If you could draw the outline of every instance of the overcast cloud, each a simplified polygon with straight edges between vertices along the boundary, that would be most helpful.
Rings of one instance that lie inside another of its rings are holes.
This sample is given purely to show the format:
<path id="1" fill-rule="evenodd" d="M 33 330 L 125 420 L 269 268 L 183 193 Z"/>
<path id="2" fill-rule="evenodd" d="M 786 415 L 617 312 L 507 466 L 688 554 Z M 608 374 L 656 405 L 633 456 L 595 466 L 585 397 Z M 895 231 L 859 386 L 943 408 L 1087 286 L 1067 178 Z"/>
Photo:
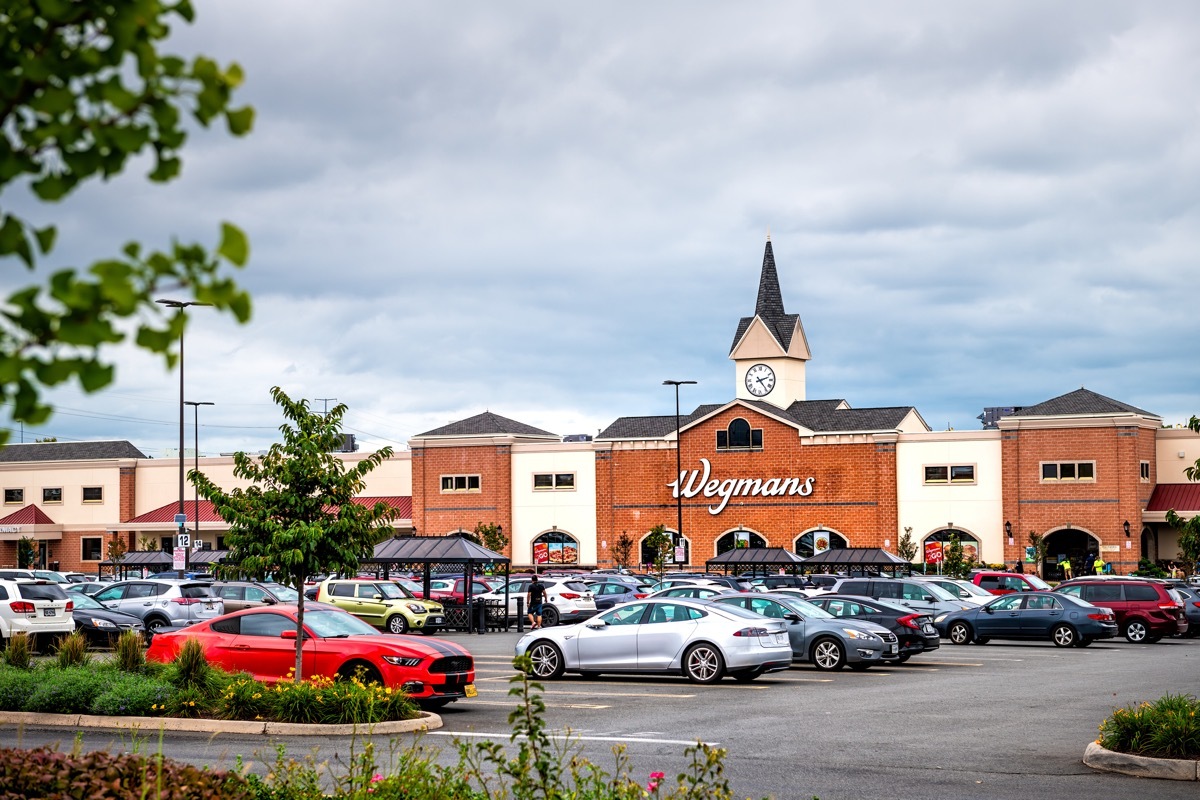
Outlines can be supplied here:
<path id="1" fill-rule="evenodd" d="M 144 181 L 144 167 L 37 214 L 62 222 L 53 265 L 89 263 L 134 238 L 159 246 L 172 236 L 214 242 L 220 219 L 238 222 L 252 238 L 252 263 L 240 278 L 254 295 L 255 318 L 244 328 L 199 309 L 187 330 L 187 399 L 216 402 L 200 412 L 203 452 L 266 448 L 281 420 L 267 393 L 274 384 L 322 409 L 326 397 L 350 405 L 347 424 L 365 446 L 400 445 L 411 435 L 487 410 L 561 434 L 595 432 L 619 416 L 672 413 L 675 401 L 663 378 L 698 380 L 683 391 L 683 408 L 734 397 L 733 365 L 726 358 L 739 317 L 753 313 L 764 240 L 771 233 L 786 309 L 801 315 L 814 357 L 808 367 L 808 398 L 844 398 L 854 407 L 914 405 L 933 428 L 975 429 L 984 406 L 1034 404 L 1082 386 L 1181 423 L 1200 410 L 1199 323 L 1193 292 L 1200 274 L 1200 6 L 1189 2 L 968 3 L 622 2 L 600 3 L 200 2 L 195 26 L 178 26 L 172 48 L 242 63 L 248 80 L 238 99 L 257 107 L 256 131 L 245 140 L 201 130 L 188 142 L 182 179 L 165 188 Z M 119 382 L 99 397 L 57 391 L 60 413 L 34 435 L 74 439 L 125 438 L 156 456 L 178 443 L 178 374 L 132 350 L 119 354 Z"/>

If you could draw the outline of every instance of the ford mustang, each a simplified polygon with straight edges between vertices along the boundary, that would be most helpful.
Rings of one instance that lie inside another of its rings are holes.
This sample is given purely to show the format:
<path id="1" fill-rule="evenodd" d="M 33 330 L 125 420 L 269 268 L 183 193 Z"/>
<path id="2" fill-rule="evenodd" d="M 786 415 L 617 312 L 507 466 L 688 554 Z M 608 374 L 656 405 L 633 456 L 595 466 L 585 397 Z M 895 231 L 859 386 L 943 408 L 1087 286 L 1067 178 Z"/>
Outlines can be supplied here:
<path id="1" fill-rule="evenodd" d="M 426 707 L 437 707 L 464 697 L 476 697 L 474 664 L 471 654 L 460 645 L 440 639 L 387 636 L 349 613 L 329 607 L 306 609 L 304 614 L 303 675 L 349 678 L 361 672 L 362 680 L 402 690 Z M 146 659 L 166 663 L 173 662 L 186 639 L 199 640 L 210 663 L 227 671 L 246 672 L 267 683 L 286 679 L 295 665 L 297 607 L 280 605 L 238 611 L 180 629 L 156 634 L 147 652 Z"/>

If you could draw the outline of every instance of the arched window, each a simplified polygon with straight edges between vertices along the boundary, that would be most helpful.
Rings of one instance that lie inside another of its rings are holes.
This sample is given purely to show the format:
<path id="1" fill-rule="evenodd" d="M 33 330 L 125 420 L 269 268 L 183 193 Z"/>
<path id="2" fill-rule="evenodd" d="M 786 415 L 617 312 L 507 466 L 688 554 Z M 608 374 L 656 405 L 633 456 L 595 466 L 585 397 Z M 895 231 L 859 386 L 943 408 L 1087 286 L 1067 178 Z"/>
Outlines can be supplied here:
<path id="1" fill-rule="evenodd" d="M 922 548 L 922 557 L 925 562 L 934 563 L 940 560 L 945 547 L 950 541 L 952 535 L 956 535 L 963 549 L 963 559 L 968 560 L 980 560 L 980 548 L 979 541 L 973 536 L 965 531 L 947 528 L 934 533 L 925 538 Z M 931 559 L 930 554 L 935 554 Z"/>
<path id="2" fill-rule="evenodd" d="M 482 544 L 478 537 L 472 532 L 462 529 L 450 532 L 447 536 L 462 538 L 477 544 Z"/>
<path id="3" fill-rule="evenodd" d="M 716 431 L 716 446 L 717 450 L 736 449 L 762 449 L 763 445 L 762 428 L 752 429 L 747 421 L 742 418 L 734 418 L 725 429 Z"/>
<path id="4" fill-rule="evenodd" d="M 664 560 L 665 565 L 690 564 L 690 542 L 685 538 L 678 538 L 672 530 L 666 530 L 667 534 L 671 536 L 673 541 L 677 541 L 679 546 L 683 547 L 683 557 L 682 561 L 675 561 L 675 551 L 669 551 Z M 645 565 L 655 565 L 655 554 L 647 543 L 647 536 L 642 538 L 640 545 L 640 564 Z"/>
<path id="5" fill-rule="evenodd" d="M 767 542 L 763 537 L 751 531 L 741 529 L 724 534 L 716 542 L 717 555 L 739 547 L 758 548 L 767 548 Z"/>
<path id="6" fill-rule="evenodd" d="M 577 564 L 579 560 L 578 553 L 578 542 L 574 537 L 562 531 L 554 530 L 542 534 L 533 540 L 532 544 L 533 556 L 533 563 L 537 565 L 556 564 Z"/>
<path id="7" fill-rule="evenodd" d="M 819 529 L 814 531 L 810 531 L 796 538 L 794 545 L 794 553 L 803 558 L 807 558 L 830 549 L 843 549 L 849 546 L 847 539 L 839 534 L 825 529 Z"/>

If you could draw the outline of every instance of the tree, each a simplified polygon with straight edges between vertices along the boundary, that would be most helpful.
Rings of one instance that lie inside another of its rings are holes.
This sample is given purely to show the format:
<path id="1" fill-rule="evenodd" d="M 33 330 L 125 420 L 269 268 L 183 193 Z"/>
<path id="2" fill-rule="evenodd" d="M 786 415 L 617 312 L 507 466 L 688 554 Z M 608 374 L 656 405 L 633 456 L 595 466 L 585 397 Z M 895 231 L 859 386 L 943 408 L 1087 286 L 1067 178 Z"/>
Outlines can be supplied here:
<path id="1" fill-rule="evenodd" d="M 912 526 L 905 526 L 903 535 L 900 538 L 897 544 L 897 552 L 899 556 L 909 562 L 913 562 L 918 552 L 918 547 L 912 538 Z"/>
<path id="2" fill-rule="evenodd" d="M 953 579 L 959 579 L 965 577 L 970 571 L 964 556 L 964 550 L 957 533 L 951 533 L 948 543 L 944 546 L 942 568 L 944 574 Z"/>
<path id="3" fill-rule="evenodd" d="M 17 543 L 17 566 L 21 569 L 28 569 L 32 567 L 36 556 L 35 541 L 29 537 L 21 537 Z"/>
<path id="4" fill-rule="evenodd" d="M 673 544 L 671 535 L 667 533 L 664 525 L 660 524 L 652 527 L 645 540 L 645 544 L 652 556 L 654 569 L 658 572 L 660 581 L 663 575 L 666 559 L 672 548 Z"/>
<path id="5" fill-rule="evenodd" d="M 478 522 L 474 530 L 475 535 L 483 546 L 488 549 L 498 553 L 503 553 L 509 542 L 508 537 L 503 534 L 501 526 L 493 523 L 488 523 Z"/>
<path id="6" fill-rule="evenodd" d="M 128 551 L 128 545 L 125 539 L 119 533 L 114 532 L 107 544 L 106 549 L 107 558 L 114 566 L 120 563 Z"/>
<path id="7" fill-rule="evenodd" d="M 1196 571 L 1200 560 L 1200 514 L 1186 519 L 1178 515 L 1173 508 L 1166 513 L 1166 521 L 1179 532 L 1179 563 L 1189 574 Z M 1200 481 L 1200 458 L 1195 463 L 1185 469 L 1185 474 L 1189 481 Z M 1192 415 L 1187 427 L 1200 434 L 1200 418 Z"/>
<path id="8" fill-rule="evenodd" d="M 1047 545 L 1043 536 L 1030 529 L 1028 540 L 1034 551 L 1034 564 L 1033 571 L 1040 576 L 1042 568 L 1046 555 Z M 1024 559 L 1019 554 L 1018 559 Z"/>
<path id="9" fill-rule="evenodd" d="M 623 568 L 628 567 L 633 561 L 634 549 L 636 544 L 633 538 L 629 535 L 627 531 L 623 531 L 620 535 L 616 537 L 611 548 L 612 555 L 618 567 Z"/>
<path id="10" fill-rule="evenodd" d="M 226 492 L 195 469 L 188 477 L 230 527 L 225 537 L 234 569 L 258 580 L 273 572 L 279 582 L 298 591 L 295 681 L 302 680 L 304 585 L 309 576 L 322 572 L 355 573 L 393 517 L 395 511 L 380 501 L 370 508 L 353 502 L 365 486 L 365 476 L 392 455 L 392 447 L 384 447 L 351 467 L 337 457 L 331 444 L 341 439 L 340 426 L 347 407 L 342 403 L 324 413 L 311 413 L 306 400 L 294 401 L 277 386 L 270 391 L 288 421 L 280 427 L 284 442 L 275 444 L 260 458 L 240 452 L 234 454 L 234 477 L 249 481 L 249 486 Z"/>
<path id="11" fill-rule="evenodd" d="M 204 126 L 223 118 L 231 134 L 241 136 L 252 128 L 252 108 L 230 108 L 232 94 L 244 77 L 236 63 L 224 68 L 202 55 L 191 60 L 159 52 L 174 17 L 190 23 L 194 15 L 190 0 L 71 0 L 42 0 L 4 4 L 0 17 L 0 165 L 0 196 L 15 183 L 30 189 L 35 201 L 54 203 L 89 181 L 109 179 L 121 173 L 131 158 L 148 153 L 152 158 L 151 182 L 168 182 L 179 175 L 188 117 Z M 242 323 L 250 317 L 250 297 L 222 272 L 224 262 L 243 267 L 249 253 L 245 234 L 225 222 L 214 254 L 199 245 L 174 243 L 163 251 L 145 252 L 138 243 L 126 243 L 121 254 L 93 263 L 85 272 L 66 267 L 51 274 L 45 282 L 15 289 L 5 300 L 0 332 L 0 403 L 12 404 L 12 420 L 41 425 L 53 410 L 42 398 L 43 389 L 74 379 L 89 393 L 112 383 L 115 369 L 103 353 L 126 339 L 132 326 L 136 346 L 174 361 L 170 350 L 185 325 L 185 314 L 168 314 L 153 301 L 160 292 L 182 293 L 234 315 Z M 56 244 L 56 228 L 0 210 L 0 265 L 19 261 L 32 273 Z M 0 446 L 10 434 L 0 429 Z"/>

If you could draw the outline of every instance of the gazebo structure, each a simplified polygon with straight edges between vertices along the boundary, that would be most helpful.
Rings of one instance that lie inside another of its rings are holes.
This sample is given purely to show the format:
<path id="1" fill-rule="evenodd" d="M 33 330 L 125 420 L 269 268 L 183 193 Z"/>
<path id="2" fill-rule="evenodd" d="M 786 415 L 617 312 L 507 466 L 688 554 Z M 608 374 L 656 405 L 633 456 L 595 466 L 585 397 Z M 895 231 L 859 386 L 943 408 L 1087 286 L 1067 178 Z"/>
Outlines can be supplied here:
<path id="1" fill-rule="evenodd" d="M 169 553 L 159 550 L 139 550 L 125 553 L 122 557 L 115 561 L 111 559 L 102 561 L 97 567 L 97 577 L 101 577 L 107 567 L 116 578 L 125 579 L 131 571 L 137 571 L 137 577 L 141 577 L 143 570 L 148 570 L 155 572 L 171 569 L 172 557 Z"/>
<path id="2" fill-rule="evenodd" d="M 436 566 L 461 567 L 464 577 L 464 604 L 467 609 L 467 631 L 471 632 L 475 624 L 474 615 L 469 613 L 472 603 L 472 579 L 476 568 L 487 564 L 503 566 L 506 581 L 503 613 L 506 621 L 509 601 L 508 586 L 510 559 L 459 535 L 440 537 L 410 536 L 394 536 L 376 545 L 372 557 L 361 560 L 364 567 L 373 566 L 381 568 L 383 577 L 387 578 L 390 571 L 421 572 L 425 597 L 430 595 L 430 582 Z"/>
<path id="3" fill-rule="evenodd" d="M 911 574 L 912 563 L 881 548 L 833 548 L 804 559 L 802 567 L 805 571 L 827 571 L 838 568 L 844 568 L 851 573 L 858 571 L 865 573 L 872 570 L 878 570 L 881 574 L 886 570 L 891 570 L 893 578 L 897 576 L 902 569 L 905 574 Z"/>
<path id="4" fill-rule="evenodd" d="M 782 570 L 789 570 L 794 575 L 805 560 L 785 548 L 735 548 L 724 552 L 706 562 L 706 571 L 719 566 L 727 575 L 731 570 L 738 574 L 764 575 L 778 572 Z"/>

